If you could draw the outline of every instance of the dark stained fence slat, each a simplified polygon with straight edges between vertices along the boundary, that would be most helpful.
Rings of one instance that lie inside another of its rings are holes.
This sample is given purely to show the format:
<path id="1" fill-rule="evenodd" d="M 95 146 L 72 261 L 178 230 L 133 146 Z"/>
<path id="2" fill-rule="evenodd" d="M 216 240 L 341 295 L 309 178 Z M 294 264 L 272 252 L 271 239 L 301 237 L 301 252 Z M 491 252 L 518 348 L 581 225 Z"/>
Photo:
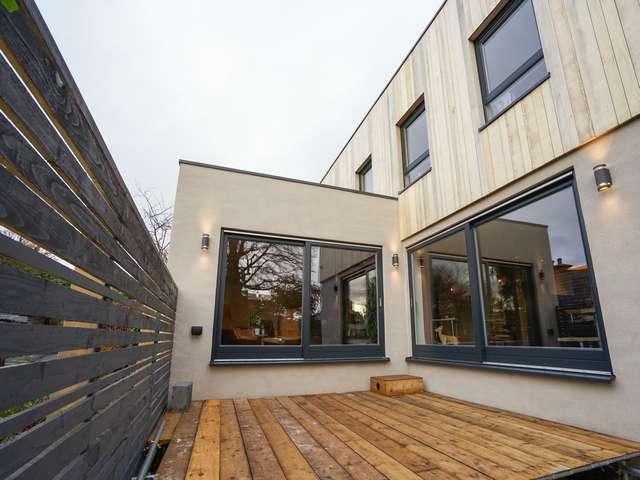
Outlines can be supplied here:
<path id="1" fill-rule="evenodd" d="M 3 187 L 3 195 L 0 195 L 0 222 L 16 230 L 22 235 L 82 269 L 114 286 L 120 290 L 132 294 L 143 303 L 169 316 L 173 314 L 169 307 L 148 292 L 138 283 L 112 262 L 79 232 L 68 223 L 22 183 L 15 178 L 4 168 L 0 168 L 0 183 Z"/>
<path id="2" fill-rule="evenodd" d="M 34 399 L 88 379 L 103 375 L 134 363 L 146 357 L 151 356 L 155 349 L 154 345 L 133 347 L 107 352 L 103 352 L 39 362 L 16 366 L 5 367 L 0 369 L 0 384 L 4 386 L 0 391 L 0 411 L 23 404 L 28 401 Z"/>
<path id="3" fill-rule="evenodd" d="M 0 323 L 0 357 L 11 357 L 24 355 L 45 354 L 50 354 L 68 350 L 94 348 L 109 345 L 128 345 L 137 343 L 154 341 L 158 336 L 154 333 L 106 330 L 99 328 L 86 328 L 43 325 L 32 325 L 4 324 Z"/>
<path id="4" fill-rule="evenodd" d="M 130 479 L 136 472 L 131 472 L 127 475 L 132 463 L 134 468 L 141 455 L 127 456 L 127 452 L 135 451 L 135 446 L 143 444 L 150 434 L 159 419 L 163 409 L 167 403 L 159 405 L 152 412 L 144 417 L 138 416 L 130 431 L 135 434 L 130 436 L 103 465 L 97 465 L 88 473 L 87 478 L 98 480 L 107 480 L 121 478 Z M 126 464 L 128 459 L 129 465 Z"/>
<path id="5" fill-rule="evenodd" d="M 131 306 L 135 304 L 128 298 L 105 286 L 93 281 L 86 276 L 81 274 L 76 271 L 69 268 L 59 262 L 39 253 L 33 249 L 26 246 L 1 234 L 0 235 L 0 254 L 10 257 L 20 262 L 30 266 L 93 292 L 127 306 Z"/>
<path id="6" fill-rule="evenodd" d="M 105 452 L 105 455 L 101 455 L 100 461 L 95 464 L 88 472 L 86 478 L 90 478 L 96 480 L 108 480 L 118 478 L 115 474 L 117 466 L 127 462 L 130 457 L 128 455 L 140 442 L 136 442 L 137 437 L 141 434 L 144 427 L 149 420 L 149 412 L 143 411 L 134 419 L 131 425 L 131 433 L 125 441 L 120 443 L 113 452 Z M 124 479 L 124 476 L 119 477 Z"/>
<path id="7" fill-rule="evenodd" d="M 132 477 L 142 453 L 142 447 L 167 405 L 177 289 L 153 242 L 79 91 L 33 0 L 17 0 L 19 9 L 12 14 L 0 6 L 0 35 L 4 57 L 0 57 L 0 186 L 0 223 L 60 257 L 60 263 L 0 233 L 0 312 L 33 317 L 28 324 L 0 323 L 0 356 L 45 355 L 111 346 L 108 350 L 58 358 L 45 358 L 38 362 L 0 367 L 0 412 L 34 401 L 28 408 L 0 420 L 0 477 L 10 480 L 45 479 L 123 479 Z M 97 325 L 97 329 L 54 324 L 68 319 Z"/>
<path id="8" fill-rule="evenodd" d="M 58 415 L 51 418 L 20 435 L 14 439 L 0 446 L 0 478 L 4 478 L 38 455 L 50 445 L 52 438 L 59 438 L 65 435 L 77 425 L 87 420 L 107 406 L 112 401 L 128 393 L 135 384 L 143 380 L 149 382 L 149 368 L 147 367 L 111 385 L 92 396 L 83 400 L 78 404 Z"/>
<path id="9" fill-rule="evenodd" d="M 42 317 L 58 320 L 74 320 L 91 323 L 154 330 L 159 328 L 164 331 L 168 328 L 166 324 L 158 322 L 152 318 L 141 314 L 137 311 L 95 298 L 55 283 L 46 279 L 36 277 L 28 273 L 20 271 L 8 265 L 0 263 L 0 312 L 29 316 Z"/>
<path id="10" fill-rule="evenodd" d="M 0 92 L 2 102 L 7 106 L 7 114 L 13 113 L 11 120 L 18 124 L 22 131 L 65 180 L 69 185 L 73 186 L 75 192 L 83 201 L 101 220 L 118 239 L 125 240 L 129 234 L 125 227 L 94 184 L 90 178 L 80 166 L 62 139 L 14 74 L 6 61 L 2 57 L 0 73 L 2 88 Z M 137 261 L 142 265 L 147 265 L 148 256 L 137 256 Z M 175 305 L 175 298 L 169 292 L 168 297 L 170 306 Z M 0 30 L 2 26 L 2 17 L 0 13 Z"/>
<path id="11" fill-rule="evenodd" d="M 83 423 L 60 438 L 48 447 L 46 451 L 31 460 L 10 477 L 13 480 L 27 480 L 51 477 L 53 473 L 58 472 L 96 440 L 100 435 L 119 424 L 124 425 L 129 423 L 139 411 L 140 403 L 144 403 L 149 394 L 148 379 L 144 381 L 126 395 L 115 401 L 88 421 Z"/>
<path id="12" fill-rule="evenodd" d="M 130 246 L 147 253 L 147 263 L 154 268 L 154 274 L 168 286 L 173 299 L 177 298 L 177 290 L 165 266 L 152 246 L 149 235 L 139 214 L 133 205 L 132 200 L 103 141 L 98 145 L 97 139 L 102 140 L 94 123 L 87 120 L 90 115 L 86 107 L 81 111 L 78 105 L 84 106 L 84 102 L 34 3 L 27 0 L 25 7 L 10 15 L 5 9 L 0 10 L 0 28 L 3 38 L 15 57 L 20 59 L 20 65 L 45 101 L 52 115 L 79 151 L 91 172 L 104 190 L 108 200 L 132 233 Z M 42 43 L 43 38 L 47 44 Z"/>
<path id="13" fill-rule="evenodd" d="M 90 237 L 106 251 L 128 272 L 166 303 L 170 304 L 171 300 L 131 258 L 123 248 L 99 222 L 79 199 L 42 158 L 24 139 L 5 117 L 0 116 L 0 155 L 4 157 L 20 175 L 46 196 L 84 233 Z M 6 61 L 0 56 L 0 82 L 4 86 L 0 95 L 4 98 L 8 92 L 17 91 L 16 96 L 20 93 L 27 94 Z M 29 101 L 29 98 L 24 98 L 23 101 Z"/>
<path id="14" fill-rule="evenodd" d="M 81 386 L 59 396 L 52 398 L 14 415 L 0 420 L 0 438 L 4 438 L 11 434 L 21 431 L 24 428 L 67 405 L 85 396 L 90 395 L 122 379 L 136 371 L 145 367 L 151 363 L 151 359 L 147 359 L 133 365 L 119 370 L 113 373 L 101 377 L 96 380 Z"/>

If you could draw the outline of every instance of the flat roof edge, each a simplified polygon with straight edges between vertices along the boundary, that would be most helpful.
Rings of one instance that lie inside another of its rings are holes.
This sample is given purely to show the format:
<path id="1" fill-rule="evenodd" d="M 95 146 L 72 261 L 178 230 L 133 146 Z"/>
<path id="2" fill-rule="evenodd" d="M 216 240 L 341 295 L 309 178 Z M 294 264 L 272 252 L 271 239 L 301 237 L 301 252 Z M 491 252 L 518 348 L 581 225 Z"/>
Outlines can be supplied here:
<path id="1" fill-rule="evenodd" d="M 212 169 L 227 172 L 253 176 L 282 181 L 317 187 L 330 189 L 362 195 L 397 201 L 397 197 L 367 192 L 341 187 L 303 180 L 280 176 L 245 170 L 198 162 L 182 159 L 178 160 L 179 165 L 186 165 Z"/>

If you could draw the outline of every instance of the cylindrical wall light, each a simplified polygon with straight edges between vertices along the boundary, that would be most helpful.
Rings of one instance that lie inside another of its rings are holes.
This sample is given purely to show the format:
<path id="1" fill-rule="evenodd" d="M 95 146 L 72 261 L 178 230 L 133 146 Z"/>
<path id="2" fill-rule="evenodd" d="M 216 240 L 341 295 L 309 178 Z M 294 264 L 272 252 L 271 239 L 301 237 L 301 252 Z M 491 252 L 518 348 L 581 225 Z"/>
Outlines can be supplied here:
<path id="1" fill-rule="evenodd" d="M 399 257 L 398 253 L 394 253 L 392 256 L 392 263 L 393 267 L 399 267 Z"/>
<path id="2" fill-rule="evenodd" d="M 419 266 L 421 269 L 425 268 L 425 264 L 424 257 L 420 256 L 419 259 Z"/>
<path id="3" fill-rule="evenodd" d="M 602 192 L 610 189 L 612 185 L 612 179 L 610 171 L 606 164 L 600 164 L 593 167 L 594 177 L 598 192 Z"/>
<path id="4" fill-rule="evenodd" d="M 210 241 L 210 237 L 209 234 L 203 233 L 201 239 L 201 250 L 204 252 L 208 252 L 209 248 Z"/>

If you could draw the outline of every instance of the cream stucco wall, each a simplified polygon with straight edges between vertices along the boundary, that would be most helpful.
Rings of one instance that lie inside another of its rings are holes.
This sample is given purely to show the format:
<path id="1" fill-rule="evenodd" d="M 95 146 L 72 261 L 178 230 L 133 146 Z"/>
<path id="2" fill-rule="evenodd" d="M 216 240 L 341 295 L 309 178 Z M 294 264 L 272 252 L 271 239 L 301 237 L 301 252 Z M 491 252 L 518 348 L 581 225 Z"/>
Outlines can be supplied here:
<path id="1" fill-rule="evenodd" d="M 182 163 L 180 169 L 174 214 L 174 222 L 169 267 L 179 289 L 171 381 L 193 380 L 194 384 L 194 399 L 223 398 L 361 390 L 366 389 L 371 375 L 405 372 L 409 345 L 401 272 L 391 266 L 391 254 L 400 250 L 396 200 L 284 180 L 191 165 Z M 210 367 L 219 243 L 222 228 L 383 246 L 383 256 L 386 354 L 391 360 L 387 363 L 357 363 L 328 365 L 226 366 Z M 211 249 L 204 254 L 199 248 L 202 233 L 209 233 Z M 205 327 L 201 337 L 191 337 L 190 328 L 193 324 Z"/>
<path id="2" fill-rule="evenodd" d="M 311 185 L 190 165 L 181 165 L 175 209 L 175 220 L 169 266 L 179 289 L 179 293 L 171 381 L 193 380 L 195 398 L 253 397 L 367 389 L 369 375 L 407 373 L 424 376 L 427 390 L 611 434 L 640 440 L 640 322 L 638 318 L 640 286 L 637 273 L 640 269 L 640 121 L 635 120 L 575 151 L 540 168 L 402 242 L 399 238 L 397 201 Z M 571 168 L 575 172 L 614 372 L 617 378 L 609 384 L 478 369 L 407 363 L 404 358 L 411 354 L 407 264 L 405 248 Z M 389 363 L 279 366 L 210 366 L 219 239 L 221 227 L 383 246 L 386 351 Z M 614 181 L 613 191 L 597 194 L 591 167 L 603 161 L 610 166 Z M 211 234 L 211 250 L 206 254 L 199 250 L 200 237 L 203 232 Z M 191 325 L 203 325 L 202 337 L 190 337 Z M 400 252 L 400 269 L 391 267 L 391 253 Z"/>
<path id="3" fill-rule="evenodd" d="M 540 169 L 442 222 L 407 240 L 405 244 L 413 243 L 498 203 L 570 168 L 574 169 L 589 243 L 612 364 L 616 379 L 610 384 L 464 368 L 411 363 L 407 369 L 410 374 L 423 376 L 428 390 L 475 402 L 625 437 L 640 440 L 640 306 L 640 282 L 638 276 L 640 269 L 640 119 L 635 121 Z M 592 169 L 597 163 L 608 163 L 615 185 L 611 191 L 602 193 L 596 191 Z"/>

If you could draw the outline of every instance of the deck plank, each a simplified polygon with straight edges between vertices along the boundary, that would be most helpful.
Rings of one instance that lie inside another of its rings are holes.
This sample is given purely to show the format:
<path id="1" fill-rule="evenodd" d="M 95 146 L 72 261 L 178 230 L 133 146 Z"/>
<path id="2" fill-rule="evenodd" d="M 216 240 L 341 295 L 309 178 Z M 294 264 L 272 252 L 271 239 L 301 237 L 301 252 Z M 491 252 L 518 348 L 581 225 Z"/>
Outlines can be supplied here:
<path id="1" fill-rule="evenodd" d="M 393 418 L 393 412 L 380 413 L 369 409 L 366 415 L 356 411 L 351 414 L 357 417 L 373 431 L 382 432 L 386 435 L 392 436 L 398 440 L 404 439 L 406 450 L 415 451 L 416 444 L 421 444 L 452 458 L 468 467 L 478 471 L 490 478 L 504 478 L 513 479 L 530 478 L 518 472 L 513 472 L 492 461 L 460 448 L 457 443 L 452 444 L 433 435 L 431 429 L 427 430 L 419 429 L 414 426 L 405 424 Z"/>
<path id="2" fill-rule="evenodd" d="M 235 399 L 234 403 L 239 424 L 253 479 L 260 480 L 281 480 L 286 478 L 278 461 L 257 420 L 254 415 L 249 403 L 246 399 Z"/>
<path id="3" fill-rule="evenodd" d="M 580 442 L 599 447 L 605 450 L 612 451 L 623 454 L 630 453 L 636 451 L 640 445 L 640 443 L 629 440 L 579 428 L 569 425 L 555 422 L 487 406 L 480 405 L 449 397 L 442 396 L 437 394 L 430 393 L 428 394 L 423 394 L 423 397 L 442 400 L 442 401 L 469 407 L 478 410 L 519 421 L 523 425 L 527 425 L 545 432 L 556 432 L 561 431 L 563 437 L 569 438 Z"/>
<path id="4" fill-rule="evenodd" d="M 319 478 L 329 480 L 347 480 L 351 478 L 349 475 L 315 440 L 297 420 L 275 399 L 268 399 L 267 404 L 272 414 L 286 431 L 299 450 L 309 463 Z"/>
<path id="5" fill-rule="evenodd" d="M 428 458 L 410 450 L 385 428 L 379 429 L 371 422 L 355 413 L 338 402 L 336 402 L 326 395 L 312 397 L 311 401 L 328 415 L 343 424 L 369 442 L 391 456 L 421 478 L 430 478 L 436 475 L 440 470 L 438 465 L 434 463 Z"/>
<path id="6" fill-rule="evenodd" d="M 217 480 L 220 475 L 220 401 L 216 400 L 207 400 L 203 406 L 186 476 L 187 480 L 201 479 L 206 480 Z"/>
<path id="7" fill-rule="evenodd" d="M 166 412 L 162 417 L 165 422 L 165 426 L 159 437 L 158 442 L 161 444 L 170 442 L 176 428 L 183 414 L 182 412 Z"/>
<path id="8" fill-rule="evenodd" d="M 263 398 L 258 400 L 249 400 L 250 405 L 275 454 L 278 459 L 286 477 L 304 480 L 309 479 L 317 479 L 318 477 L 307 462 L 285 430 L 275 418 Z"/>
<path id="9" fill-rule="evenodd" d="M 446 416 L 434 414 L 403 401 L 404 399 L 388 402 L 378 396 L 370 396 L 358 395 L 362 407 L 371 409 L 379 413 L 389 412 L 390 417 L 408 426 L 424 423 L 430 425 L 430 433 L 442 440 L 456 446 L 470 454 L 487 459 L 515 472 L 524 472 L 531 476 L 541 476 L 558 471 L 565 470 L 580 463 L 570 458 L 560 457 L 545 449 L 538 448 L 535 455 L 532 454 L 535 446 L 492 431 L 488 429 L 484 430 L 462 421 L 452 422 Z M 482 439 L 480 445 L 477 439 Z"/>
<path id="10" fill-rule="evenodd" d="M 196 433 L 200 414 L 203 402 L 197 401 L 193 401 L 187 412 L 184 413 L 175 429 L 173 437 L 164 455 L 161 463 L 156 474 L 158 480 L 173 480 L 185 478 Z"/>
<path id="11" fill-rule="evenodd" d="M 401 463 L 377 447 L 330 416 L 310 402 L 311 397 L 292 397 L 296 403 L 348 446 L 390 480 L 420 480 L 421 478 Z"/>
<path id="12" fill-rule="evenodd" d="M 232 400 L 223 400 L 220 407 L 221 417 L 220 452 L 220 476 L 221 480 L 251 480 L 251 472 L 248 461 L 236 414 L 235 408 Z"/>
<path id="13" fill-rule="evenodd" d="M 506 411 L 429 393 L 422 393 L 388 397 L 370 392 L 354 392 L 259 399 L 213 400 L 197 402 L 182 417 L 166 414 L 167 423 L 177 424 L 168 450 L 157 473 L 159 479 L 285 480 L 422 480 L 504 479 L 517 480 L 565 476 L 590 466 L 609 463 L 640 454 L 640 443 Z"/>
<path id="14" fill-rule="evenodd" d="M 353 410 L 350 414 L 371 429 L 395 441 L 406 451 L 419 456 L 434 464 L 438 469 L 460 479 L 473 478 L 494 478 L 493 474 L 500 474 L 502 479 L 510 475 L 493 462 L 480 460 L 472 456 L 463 461 L 458 458 L 453 458 L 445 452 L 433 445 L 428 445 L 416 439 L 414 433 L 420 438 L 421 433 L 412 427 L 398 428 L 399 423 L 394 421 L 383 414 L 376 416 L 374 412 L 364 413 L 359 405 L 352 405 Z"/>
<path id="15" fill-rule="evenodd" d="M 565 431 L 562 424 L 557 424 L 555 428 L 547 426 L 543 428 L 512 415 L 500 414 L 468 405 L 444 401 L 430 395 L 417 395 L 412 397 L 417 401 L 429 405 L 438 405 L 449 410 L 456 410 L 460 412 L 467 418 L 473 417 L 489 419 L 497 425 L 505 427 L 510 427 L 520 432 L 530 443 L 555 450 L 567 456 L 576 458 L 584 463 L 591 463 L 620 455 L 621 452 L 603 448 L 580 441 L 563 435 Z"/>
<path id="16" fill-rule="evenodd" d="M 341 466 L 349 473 L 354 480 L 384 480 L 388 478 L 378 471 L 370 464 L 308 413 L 305 411 L 290 398 L 286 397 L 279 397 L 277 400 Z"/>

